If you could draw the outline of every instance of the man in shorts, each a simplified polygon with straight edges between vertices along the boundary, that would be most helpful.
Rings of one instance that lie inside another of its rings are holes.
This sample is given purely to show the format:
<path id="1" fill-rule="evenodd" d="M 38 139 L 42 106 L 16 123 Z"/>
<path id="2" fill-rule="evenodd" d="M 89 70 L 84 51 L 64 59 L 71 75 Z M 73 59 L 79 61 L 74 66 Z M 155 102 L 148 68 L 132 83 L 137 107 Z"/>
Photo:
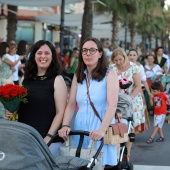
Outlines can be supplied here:
<path id="1" fill-rule="evenodd" d="M 167 95 L 163 92 L 160 90 L 162 90 L 162 86 L 160 82 L 153 82 L 151 86 L 151 92 L 153 95 L 154 96 L 150 96 L 150 105 L 153 106 L 154 106 L 154 130 L 151 136 L 147 141 L 148 145 L 149 144 L 153 143 L 155 135 L 158 133 L 161 136 L 155 141 L 158 142 L 163 142 L 164 140 L 164 138 L 162 128 L 165 121 L 165 119 L 167 112 L 167 104 L 170 104 L 170 100 Z"/>

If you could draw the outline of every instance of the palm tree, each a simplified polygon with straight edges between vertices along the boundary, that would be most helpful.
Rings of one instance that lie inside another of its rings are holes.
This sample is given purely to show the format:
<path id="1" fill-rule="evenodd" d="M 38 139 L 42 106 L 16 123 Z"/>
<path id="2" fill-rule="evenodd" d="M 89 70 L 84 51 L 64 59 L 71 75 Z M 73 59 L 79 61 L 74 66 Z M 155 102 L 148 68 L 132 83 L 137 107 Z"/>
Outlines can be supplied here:
<path id="1" fill-rule="evenodd" d="M 16 37 L 17 23 L 17 15 L 16 15 L 18 8 L 17 6 L 8 5 L 8 14 L 7 29 L 7 42 L 11 41 L 9 40 L 14 40 L 14 42 Z"/>
<path id="2" fill-rule="evenodd" d="M 136 27 L 137 21 L 136 19 L 138 15 L 142 15 L 141 14 L 144 9 L 144 1 L 142 0 L 137 0 L 139 1 L 133 0 L 131 0 L 129 4 L 127 4 L 128 13 L 127 17 L 128 15 L 129 28 L 130 32 L 131 44 L 131 48 L 135 48 L 135 39 L 134 41 L 136 31 Z"/>
<path id="3" fill-rule="evenodd" d="M 166 26 L 165 38 L 167 42 L 166 42 L 168 46 L 168 51 L 167 51 L 169 55 L 170 51 L 170 21 L 169 23 L 170 19 L 170 6 L 168 6 L 168 7 L 165 11 L 164 9 L 164 14 Z"/>
<path id="4" fill-rule="evenodd" d="M 163 15 L 159 0 L 155 1 L 156 0 L 145 0 L 144 7 L 145 10 L 143 11 L 142 15 L 138 15 L 136 19 L 137 19 L 138 23 L 137 24 L 138 34 L 139 32 L 142 36 L 142 48 L 144 53 L 145 51 L 146 38 L 147 36 L 150 44 L 151 42 L 151 36 L 160 37 L 162 30 L 166 29 L 165 28 L 165 24 Z"/>
<path id="5" fill-rule="evenodd" d="M 108 7 L 104 9 L 104 6 L 103 8 L 99 7 L 101 8 L 97 8 L 102 11 L 102 10 L 109 11 L 112 13 L 112 22 L 111 20 L 112 28 L 112 35 L 111 42 L 114 48 L 118 46 L 118 36 L 119 28 L 118 24 L 121 22 L 125 22 L 128 21 L 128 15 L 131 11 L 130 29 L 131 27 L 131 36 L 132 44 L 134 44 L 135 26 L 134 17 L 132 17 L 139 9 L 139 5 L 138 5 L 141 0 L 135 1 L 137 0 L 127 0 L 129 1 L 121 0 L 105 0 L 101 1 L 104 2 L 107 6 Z"/>
<path id="6" fill-rule="evenodd" d="M 81 32 L 82 36 L 81 39 L 81 43 L 87 38 L 92 36 L 92 32 L 93 18 L 92 4 L 92 0 L 85 0 L 84 8 L 84 12 L 82 22 L 82 28 Z"/>

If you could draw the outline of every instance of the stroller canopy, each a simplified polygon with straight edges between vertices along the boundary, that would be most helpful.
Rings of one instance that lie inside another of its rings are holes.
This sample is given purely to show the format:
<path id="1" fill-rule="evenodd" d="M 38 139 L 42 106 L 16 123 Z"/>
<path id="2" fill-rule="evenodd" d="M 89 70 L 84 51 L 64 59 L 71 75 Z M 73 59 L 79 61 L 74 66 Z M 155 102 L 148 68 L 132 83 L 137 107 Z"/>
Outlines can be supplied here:
<path id="1" fill-rule="evenodd" d="M 43 170 L 47 169 L 54 170 L 59 170 L 59 169 L 53 157 L 48 148 L 48 147 L 39 133 L 33 128 L 25 124 L 17 122 L 5 121 L 1 122 L 0 123 L 0 170 Z"/>
<path id="2" fill-rule="evenodd" d="M 124 118 L 131 117 L 132 117 L 133 113 L 133 105 L 131 96 L 126 94 L 119 94 L 118 99 L 118 101 L 117 108 L 121 111 Z"/>

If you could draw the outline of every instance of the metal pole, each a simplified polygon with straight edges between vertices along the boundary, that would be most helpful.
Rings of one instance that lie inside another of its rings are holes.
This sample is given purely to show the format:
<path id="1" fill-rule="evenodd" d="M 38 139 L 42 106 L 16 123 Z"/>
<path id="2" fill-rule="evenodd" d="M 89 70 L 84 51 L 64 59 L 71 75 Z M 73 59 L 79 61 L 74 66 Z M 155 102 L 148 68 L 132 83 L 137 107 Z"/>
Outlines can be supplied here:
<path id="1" fill-rule="evenodd" d="M 64 56 L 63 52 L 64 40 L 64 19 L 65 5 L 65 0 L 61 0 L 61 13 L 60 28 L 60 55 L 63 56 Z"/>
<path id="2" fill-rule="evenodd" d="M 128 26 L 128 22 L 125 22 L 125 52 L 127 48 L 127 32 Z"/>
<path id="3" fill-rule="evenodd" d="M 4 4 L 1 4 L 1 12 L 0 16 L 5 16 L 4 13 Z"/>

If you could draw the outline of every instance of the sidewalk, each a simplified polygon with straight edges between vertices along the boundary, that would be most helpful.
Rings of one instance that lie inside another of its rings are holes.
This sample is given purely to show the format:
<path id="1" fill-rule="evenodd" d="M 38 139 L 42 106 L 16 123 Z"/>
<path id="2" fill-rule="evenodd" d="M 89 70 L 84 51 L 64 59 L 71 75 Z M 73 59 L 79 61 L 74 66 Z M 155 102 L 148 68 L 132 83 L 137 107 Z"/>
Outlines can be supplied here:
<path id="1" fill-rule="evenodd" d="M 131 161 L 134 166 L 134 169 L 136 169 L 137 165 L 146 165 L 160 166 L 164 166 L 166 167 L 160 169 L 161 170 L 168 169 L 166 168 L 170 169 L 170 162 L 169 158 L 170 152 L 170 124 L 165 123 L 163 127 L 163 131 L 165 140 L 164 142 L 156 142 L 156 139 L 160 136 L 156 135 L 155 138 L 155 139 L 154 143 L 150 144 L 147 144 L 146 142 L 149 138 L 151 135 L 153 131 L 153 116 L 150 116 L 150 118 L 151 128 L 144 133 L 136 135 L 136 140 L 133 145 L 132 147 L 131 156 Z M 142 170 L 149 170 L 146 168 L 145 168 L 142 166 L 143 167 Z M 158 167 L 153 170 L 159 170 L 159 168 L 161 167 Z M 140 170 L 138 167 L 137 170 Z M 148 169 L 150 170 L 152 170 L 152 169 Z"/>

